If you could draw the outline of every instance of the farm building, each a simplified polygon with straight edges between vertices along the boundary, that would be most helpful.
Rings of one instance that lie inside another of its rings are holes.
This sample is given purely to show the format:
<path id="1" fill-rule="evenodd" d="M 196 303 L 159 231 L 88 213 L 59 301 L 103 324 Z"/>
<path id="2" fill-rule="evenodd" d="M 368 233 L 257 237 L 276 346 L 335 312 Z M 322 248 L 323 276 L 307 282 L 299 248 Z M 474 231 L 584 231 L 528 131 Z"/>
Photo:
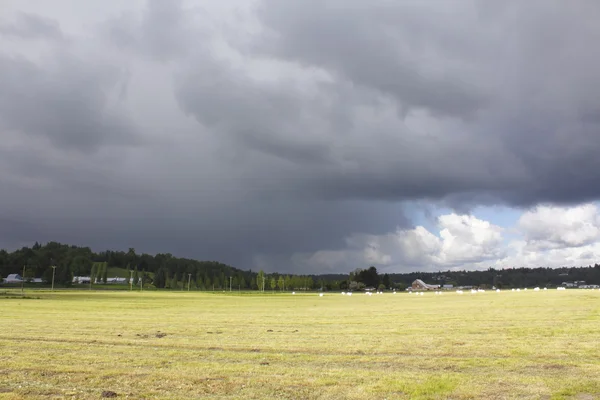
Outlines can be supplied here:
<path id="1" fill-rule="evenodd" d="M 23 281 L 22 277 L 18 274 L 9 274 L 4 280 L 5 283 L 20 283 Z"/>
<path id="2" fill-rule="evenodd" d="M 72 282 L 74 283 L 85 284 L 83 283 L 89 284 L 91 279 L 89 276 L 74 276 Z"/>
<path id="3" fill-rule="evenodd" d="M 419 279 L 415 279 L 417 280 L 413 281 L 410 289 L 415 290 L 435 290 L 440 288 L 440 285 L 433 285 L 427 284 L 421 280 Z"/>

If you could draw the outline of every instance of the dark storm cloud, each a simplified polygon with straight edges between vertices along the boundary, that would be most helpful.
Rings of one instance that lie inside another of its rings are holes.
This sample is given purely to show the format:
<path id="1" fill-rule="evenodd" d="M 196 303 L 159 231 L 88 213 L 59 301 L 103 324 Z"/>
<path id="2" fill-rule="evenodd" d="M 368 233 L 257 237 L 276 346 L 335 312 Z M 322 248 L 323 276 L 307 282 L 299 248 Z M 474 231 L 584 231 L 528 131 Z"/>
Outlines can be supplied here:
<path id="1" fill-rule="evenodd" d="M 188 52 L 200 43 L 197 43 L 203 39 L 198 34 L 199 30 L 189 26 L 192 22 L 190 15 L 194 11 L 184 9 L 182 0 L 148 0 L 142 13 L 141 17 L 131 13 L 124 13 L 118 17 L 109 19 L 104 26 L 104 30 L 110 40 L 116 45 L 127 50 L 150 56 L 158 61 L 165 61 Z"/>
<path id="2" fill-rule="evenodd" d="M 39 39 L 62 40 L 64 37 L 59 25 L 56 21 L 33 14 L 21 12 L 17 14 L 15 20 L 11 22 L 0 20 L 0 35 L 13 36 L 28 39 Z"/>
<path id="3" fill-rule="evenodd" d="M 527 205 L 543 202 L 578 202 L 600 198 L 599 151 L 600 57 L 591 44 L 598 42 L 598 3 L 582 1 L 430 2 L 266 0 L 257 3 L 256 14 L 243 15 L 244 1 L 194 2 L 149 0 L 139 9 L 121 2 L 101 2 L 110 11 L 69 28 L 69 43 L 56 41 L 41 50 L 39 38 L 60 38 L 64 20 L 79 21 L 70 9 L 39 11 L 39 16 L 1 16 L 0 35 L 25 41 L 0 53 L 0 165 L 2 242 L 60 240 L 98 248 L 127 248 L 224 261 L 245 268 L 260 266 L 273 270 L 289 271 L 293 254 L 344 248 L 344 239 L 354 234 L 379 234 L 410 226 L 400 202 L 423 199 L 464 211 L 478 204 L 503 203 Z M 339 268 L 347 271 L 361 266 L 348 263 Z"/>
<path id="4" fill-rule="evenodd" d="M 595 118 L 598 101 L 600 54 L 589 47 L 600 38 L 595 21 L 600 12 L 599 3 L 582 1 L 569 5 L 557 1 L 508 2 L 498 5 L 487 2 L 441 4 L 375 1 L 367 3 L 359 1 L 279 1 L 265 0 L 260 8 L 259 17 L 269 29 L 254 48 L 263 53 L 324 69 L 359 86 L 370 88 L 393 98 L 395 106 L 405 114 L 423 110 L 443 126 L 430 145 L 426 134 L 405 145 L 412 133 L 401 120 L 390 120 L 379 132 L 368 125 L 361 133 L 364 142 L 382 140 L 374 153 L 364 149 L 351 156 L 356 160 L 368 155 L 374 162 L 349 175 L 334 171 L 327 188 L 339 190 L 338 195 L 380 198 L 441 198 L 452 203 L 484 200 L 526 205 L 542 201 L 575 202 L 597 199 L 600 194 L 600 176 L 596 173 L 600 163 L 593 155 L 600 150 L 600 126 Z M 426 133 L 430 126 L 417 127 Z"/>
<path id="5" fill-rule="evenodd" d="M 106 68 L 71 57 L 67 52 L 57 52 L 52 58 L 44 60 L 41 65 L 18 56 L 0 55 L 0 127 L 5 130 L 18 132 L 25 135 L 34 135 L 46 138 L 57 146 L 91 151 L 103 144 L 131 144 L 136 142 L 135 129 L 126 117 L 110 110 L 107 106 L 109 92 L 119 81 L 119 70 L 113 67 Z"/>
<path id="6" fill-rule="evenodd" d="M 441 54 L 428 54 L 431 39 L 439 41 L 440 48 L 445 48 L 445 53 L 468 51 L 465 43 L 470 38 L 457 35 L 445 36 L 437 23 L 442 22 L 433 7 L 420 13 L 407 3 L 398 3 L 394 5 L 389 2 L 336 1 L 324 2 L 316 0 L 281 2 L 268 0 L 262 3 L 261 20 L 274 31 L 270 45 L 272 52 L 278 56 L 305 64 L 322 66 L 350 80 L 355 84 L 368 86 L 397 99 L 399 109 L 404 114 L 415 108 L 426 108 L 434 114 L 463 117 L 473 116 L 486 102 L 488 96 L 468 79 L 468 71 L 456 71 L 456 67 L 441 71 L 436 69 L 445 68 L 446 60 L 440 60 Z M 423 65 L 442 62 L 442 65 Z"/>

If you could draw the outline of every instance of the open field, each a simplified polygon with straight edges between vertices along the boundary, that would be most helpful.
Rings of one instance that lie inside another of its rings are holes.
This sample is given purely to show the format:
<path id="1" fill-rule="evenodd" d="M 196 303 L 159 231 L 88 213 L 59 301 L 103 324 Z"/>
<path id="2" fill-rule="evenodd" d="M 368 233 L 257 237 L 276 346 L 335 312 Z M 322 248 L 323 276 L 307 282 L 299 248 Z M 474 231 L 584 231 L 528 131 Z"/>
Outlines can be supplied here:
<path id="1" fill-rule="evenodd" d="M 70 291 L 54 292 L 26 291 L 26 299 L 0 297 L 0 399 L 70 398 L 99 399 L 103 391 L 117 392 L 118 398 L 221 399 L 520 399 L 600 399 L 600 291 L 552 290 L 545 292 L 493 292 L 459 295 L 452 292 L 436 297 L 432 292 L 421 296 L 398 294 L 343 296 L 339 294 L 275 295 L 236 295 L 189 292 L 146 292 Z"/>

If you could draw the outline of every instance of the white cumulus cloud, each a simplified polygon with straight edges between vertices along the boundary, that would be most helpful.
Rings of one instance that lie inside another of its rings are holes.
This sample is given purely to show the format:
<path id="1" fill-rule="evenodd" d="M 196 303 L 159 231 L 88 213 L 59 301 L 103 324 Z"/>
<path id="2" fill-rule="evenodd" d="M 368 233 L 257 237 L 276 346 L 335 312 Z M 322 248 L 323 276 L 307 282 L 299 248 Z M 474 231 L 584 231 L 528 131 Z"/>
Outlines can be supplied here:
<path id="1" fill-rule="evenodd" d="M 518 228 L 523 234 L 528 245 L 537 250 L 541 250 L 580 247 L 597 242 L 600 238 L 600 218 L 597 206 L 593 204 L 586 204 L 574 207 L 539 206 L 534 209 L 524 213 L 518 221 Z"/>
<path id="2" fill-rule="evenodd" d="M 413 229 L 401 229 L 382 235 L 355 234 L 346 239 L 347 249 L 332 251 L 321 251 L 310 254 L 295 254 L 293 262 L 305 267 L 333 269 L 338 265 L 355 265 L 359 267 L 367 265 L 375 265 L 389 272 L 409 269 L 416 270 L 435 270 L 458 267 L 462 268 L 466 264 L 475 264 L 505 256 L 503 246 L 502 228 L 470 215 L 449 214 L 438 217 L 439 232 L 437 236 L 422 226 L 418 226 Z"/>
<path id="3" fill-rule="evenodd" d="M 600 260 L 600 211 L 595 204 L 584 204 L 570 207 L 541 206 L 524 211 L 514 227 L 502 227 L 472 215 L 447 214 L 437 217 L 437 232 L 432 232 L 423 226 L 417 226 L 412 229 L 401 229 L 381 235 L 357 234 L 349 236 L 346 240 L 346 248 L 337 250 L 323 250 L 312 253 L 295 254 L 291 263 L 308 269 L 341 272 L 339 268 L 350 265 L 363 268 L 369 265 L 376 265 L 381 272 L 432 271 L 452 269 L 476 269 L 516 267 L 548 267 L 592 265 Z M 508 237 L 504 234 L 513 232 L 514 236 Z"/>

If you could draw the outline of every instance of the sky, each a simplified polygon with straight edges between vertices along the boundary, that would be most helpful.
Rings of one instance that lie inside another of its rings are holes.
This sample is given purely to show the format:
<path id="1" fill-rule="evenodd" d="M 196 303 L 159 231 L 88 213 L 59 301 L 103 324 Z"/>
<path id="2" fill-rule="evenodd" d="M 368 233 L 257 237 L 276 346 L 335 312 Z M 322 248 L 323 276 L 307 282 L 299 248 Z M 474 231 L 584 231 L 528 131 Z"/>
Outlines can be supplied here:
<path id="1" fill-rule="evenodd" d="M 600 42 L 600 3 L 594 0 L 419 1 L 355 0 L 85 0 L 3 0 L 0 10 L 0 247 L 11 250 L 38 242 L 56 241 L 104 250 L 125 250 L 220 261 L 239 268 L 294 273 L 344 273 L 374 264 L 381 273 L 522 267 L 585 266 L 600 261 L 600 53 L 593 44 Z"/>

